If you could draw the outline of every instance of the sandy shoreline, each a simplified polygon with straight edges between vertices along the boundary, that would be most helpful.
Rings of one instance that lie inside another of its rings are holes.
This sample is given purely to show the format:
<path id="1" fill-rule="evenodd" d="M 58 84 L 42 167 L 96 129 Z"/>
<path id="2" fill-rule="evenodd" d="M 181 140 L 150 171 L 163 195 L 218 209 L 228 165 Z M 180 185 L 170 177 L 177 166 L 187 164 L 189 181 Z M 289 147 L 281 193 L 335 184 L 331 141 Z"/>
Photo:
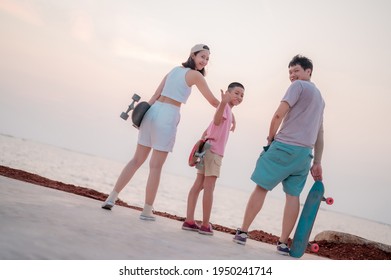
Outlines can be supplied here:
<path id="1" fill-rule="evenodd" d="M 341 244 L 324 241 L 317 242 L 320 246 L 320 250 L 316 255 L 332 259 L 355 260 L 384 260 L 391 259 L 391 253 L 388 253 L 368 245 L 350 244 Z M 56 181 L 43 177 L 39 175 L 16 169 L 0 165 L 0 175 L 11 178 L 50 188 L 75 194 L 87 197 L 101 201 L 104 201 L 107 197 L 107 195 L 92 189 Z M 267 233 L 261 230 L 252 230 L 250 234 L 251 239 L 265 243 L 274 244 L 277 242 L 278 237 L 270 233 Z M 217 224 L 213 224 L 213 229 L 230 234 L 235 234 L 235 229 L 230 228 Z M 180 221 L 184 221 L 184 217 L 180 217 L 169 213 L 156 211 L 156 215 Z M 141 208 L 130 205 L 119 199 L 116 204 L 125 207 L 141 211 Z M 315 254 L 308 250 L 307 253 Z"/>

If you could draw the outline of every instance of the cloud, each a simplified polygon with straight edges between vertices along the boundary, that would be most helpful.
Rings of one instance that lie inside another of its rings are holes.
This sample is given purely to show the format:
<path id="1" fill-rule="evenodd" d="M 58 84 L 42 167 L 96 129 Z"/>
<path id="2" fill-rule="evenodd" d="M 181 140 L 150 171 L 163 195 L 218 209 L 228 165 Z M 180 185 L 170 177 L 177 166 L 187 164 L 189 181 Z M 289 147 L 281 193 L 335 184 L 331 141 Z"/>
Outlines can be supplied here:
<path id="1" fill-rule="evenodd" d="M 92 38 L 93 38 L 94 28 L 93 22 L 91 16 L 85 12 L 80 10 L 78 10 L 73 13 L 71 17 L 71 35 L 75 38 L 81 41 L 86 43 L 91 42 Z"/>
<path id="2" fill-rule="evenodd" d="M 135 59 L 144 61 L 149 62 L 154 62 L 168 64 L 176 64 L 179 59 L 161 50 L 157 50 L 155 51 L 150 49 L 150 47 L 143 47 L 134 43 L 132 43 L 124 39 L 116 39 L 112 41 L 111 48 L 114 55 L 122 57 Z"/>
<path id="3" fill-rule="evenodd" d="M 43 26 L 44 22 L 40 15 L 34 6 L 32 6 L 30 2 L 17 3 L 16 1 L 2 0 L 0 2 L 0 10 L 25 22 L 34 25 L 39 26 Z"/>

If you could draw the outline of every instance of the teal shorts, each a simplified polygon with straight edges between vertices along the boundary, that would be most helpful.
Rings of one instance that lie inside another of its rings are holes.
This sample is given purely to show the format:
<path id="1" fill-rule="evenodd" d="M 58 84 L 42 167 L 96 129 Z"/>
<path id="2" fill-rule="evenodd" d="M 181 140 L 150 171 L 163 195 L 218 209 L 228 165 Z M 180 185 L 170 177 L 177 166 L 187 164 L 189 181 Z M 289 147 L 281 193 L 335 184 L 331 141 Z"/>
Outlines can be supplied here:
<path id="1" fill-rule="evenodd" d="M 282 183 L 284 192 L 293 196 L 299 196 L 303 189 L 307 179 L 313 157 L 312 152 L 312 148 L 291 145 L 275 141 L 274 141 L 267 150 L 262 151 L 257 161 L 255 169 L 251 177 L 251 180 L 261 187 L 269 191 L 270 191 L 280 183 Z"/>

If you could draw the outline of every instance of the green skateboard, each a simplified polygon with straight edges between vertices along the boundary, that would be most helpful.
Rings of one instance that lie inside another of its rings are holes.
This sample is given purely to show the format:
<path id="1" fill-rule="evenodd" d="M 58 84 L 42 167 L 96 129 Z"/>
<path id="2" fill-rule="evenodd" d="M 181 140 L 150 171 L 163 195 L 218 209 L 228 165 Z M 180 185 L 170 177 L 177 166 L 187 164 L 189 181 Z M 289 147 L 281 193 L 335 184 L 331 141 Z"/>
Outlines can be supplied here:
<path id="1" fill-rule="evenodd" d="M 323 183 L 320 181 L 316 181 L 312 187 L 308 195 L 301 213 L 297 227 L 295 232 L 290 250 L 290 256 L 297 258 L 303 257 L 302 256 L 309 245 L 312 251 L 316 252 L 320 249 L 317 243 L 309 244 L 309 239 L 319 208 L 321 202 L 324 201 L 329 205 L 333 204 L 333 198 L 324 198 L 324 193 L 325 191 Z"/>

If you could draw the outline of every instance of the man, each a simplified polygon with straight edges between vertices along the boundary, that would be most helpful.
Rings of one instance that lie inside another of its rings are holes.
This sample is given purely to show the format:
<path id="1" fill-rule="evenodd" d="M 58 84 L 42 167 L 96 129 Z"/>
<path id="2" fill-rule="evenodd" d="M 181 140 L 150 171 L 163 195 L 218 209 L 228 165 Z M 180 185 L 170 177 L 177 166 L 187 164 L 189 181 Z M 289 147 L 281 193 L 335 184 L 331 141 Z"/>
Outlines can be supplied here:
<path id="1" fill-rule="evenodd" d="M 277 251 L 285 256 L 289 254 L 288 240 L 296 222 L 300 208 L 299 196 L 303 189 L 310 170 L 315 181 L 322 180 L 322 174 L 321 159 L 323 151 L 323 113 L 325 104 L 320 92 L 315 85 L 310 81 L 313 69 L 312 61 L 304 56 L 297 55 L 289 62 L 289 77 L 292 82 L 281 102 L 272 119 L 267 139 L 268 143 L 258 160 L 251 179 L 257 184 L 250 197 L 245 212 L 242 227 L 238 229 L 234 238 L 234 242 L 244 245 L 248 236 L 248 229 L 255 218 L 262 208 L 267 193 L 280 183 L 282 183 L 286 198 L 281 235 L 277 244 Z M 311 165 L 313 148 L 314 150 L 314 158 L 312 166 Z"/>

